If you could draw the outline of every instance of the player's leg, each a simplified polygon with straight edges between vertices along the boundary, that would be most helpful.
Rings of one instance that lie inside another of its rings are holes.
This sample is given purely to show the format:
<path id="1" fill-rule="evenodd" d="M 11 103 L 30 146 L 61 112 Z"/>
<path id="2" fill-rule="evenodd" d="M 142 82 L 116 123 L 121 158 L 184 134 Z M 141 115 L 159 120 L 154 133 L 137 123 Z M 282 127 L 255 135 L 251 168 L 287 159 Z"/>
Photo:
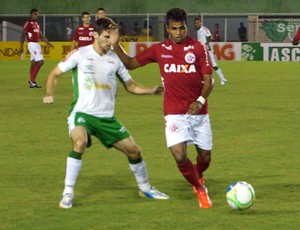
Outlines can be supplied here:
<path id="1" fill-rule="evenodd" d="M 67 158 L 66 167 L 65 185 L 63 193 L 63 197 L 59 204 L 60 208 L 71 208 L 73 204 L 74 191 L 74 187 L 76 183 L 79 172 L 82 166 L 82 154 L 84 153 L 86 146 L 88 142 L 88 137 L 87 132 L 85 128 L 81 126 L 76 126 L 76 127 L 72 129 L 71 134 L 70 136 L 73 143 L 73 146 Z"/>
<path id="2" fill-rule="evenodd" d="M 196 169 L 200 184 L 204 185 L 205 187 L 204 178 L 203 172 L 209 167 L 211 160 L 211 151 L 209 150 L 200 149 L 196 144 L 195 148 L 196 147 L 197 154 L 195 168 Z"/>
<path id="3" fill-rule="evenodd" d="M 134 175 L 138 185 L 140 192 L 139 190 L 139 195 L 142 196 L 154 199 L 167 199 L 170 197 L 169 196 L 159 191 L 152 186 L 149 183 L 147 170 L 145 162 L 142 160 L 141 151 L 140 147 L 138 146 L 133 138 L 133 137 L 130 136 L 122 140 L 115 142 L 113 145 L 115 148 L 123 152 L 127 157 L 129 161 L 129 166 Z"/>
<path id="4" fill-rule="evenodd" d="M 176 115 L 169 115 L 165 117 L 166 124 L 165 129 L 165 133 L 167 142 L 167 146 L 170 150 L 179 170 L 185 179 L 191 184 L 195 187 L 200 190 L 201 186 L 198 180 L 195 169 L 191 161 L 187 156 L 187 142 L 193 139 L 190 132 L 190 125 L 186 116 Z"/>
<path id="5" fill-rule="evenodd" d="M 183 142 L 169 147 L 170 150 L 174 159 L 175 159 L 177 166 L 183 177 L 194 187 L 199 191 L 203 189 L 199 182 L 195 169 L 191 161 L 187 156 L 187 147 L 186 142 Z"/>
<path id="6" fill-rule="evenodd" d="M 210 59 L 214 70 L 217 74 L 220 79 L 220 84 L 223 85 L 227 82 L 227 81 L 223 74 L 221 69 L 219 68 L 215 59 L 215 56 L 213 52 L 211 51 L 209 51 Z"/>
<path id="7" fill-rule="evenodd" d="M 40 44 L 39 43 L 35 43 L 31 42 L 28 45 L 28 49 L 30 53 L 31 59 L 30 75 L 30 79 L 29 84 L 30 84 L 30 88 L 41 88 L 36 82 L 36 78 L 39 71 L 44 62 Z"/>
<path id="8" fill-rule="evenodd" d="M 209 167 L 211 160 L 212 138 L 212 133 L 209 115 L 207 114 L 205 115 L 199 115 L 195 117 L 194 122 L 193 130 L 194 134 L 194 142 L 196 149 L 197 153 L 196 162 L 197 162 L 196 167 L 197 173 L 200 179 L 201 178 L 203 177 L 203 172 Z"/>

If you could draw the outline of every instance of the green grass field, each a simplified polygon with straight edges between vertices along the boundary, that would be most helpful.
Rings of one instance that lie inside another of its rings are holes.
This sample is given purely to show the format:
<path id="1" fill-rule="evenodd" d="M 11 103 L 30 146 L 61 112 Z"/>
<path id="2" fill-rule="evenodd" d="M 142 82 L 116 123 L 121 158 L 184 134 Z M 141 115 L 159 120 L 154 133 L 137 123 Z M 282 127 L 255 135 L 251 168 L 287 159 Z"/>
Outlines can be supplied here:
<path id="1" fill-rule="evenodd" d="M 63 188 L 66 158 L 71 148 L 66 121 L 68 109 L 72 98 L 71 76 L 69 72 L 59 79 L 55 95 L 55 105 L 43 105 L 42 100 L 44 89 L 29 89 L 28 84 L 29 61 L 1 61 L 0 136 L 2 151 L 0 155 L 0 229 L 26 229 L 30 230 L 53 229 L 211 229 L 298 229 L 300 225 L 300 188 L 299 171 L 300 159 L 299 155 L 300 143 L 300 85 L 299 62 L 218 62 L 229 82 L 226 86 L 220 86 L 217 76 L 214 90 L 209 99 L 210 113 L 214 136 L 213 159 L 211 166 L 206 173 L 206 182 L 214 207 L 206 211 L 198 208 L 198 202 L 191 188 L 178 171 L 174 161 L 165 145 L 164 126 L 162 111 L 162 96 L 138 96 L 129 94 L 120 86 L 117 98 L 116 116 L 131 132 L 142 149 L 144 159 L 147 164 L 151 183 L 160 190 L 169 194 L 171 198 L 166 201 L 155 201 L 139 198 L 135 181 L 124 155 L 113 149 L 108 150 L 94 140 L 94 145 L 86 151 L 75 192 L 74 208 L 67 210 L 58 209 L 58 205 Z M 250 209 L 241 212 L 233 210 L 227 205 L 225 198 L 226 189 L 233 181 L 244 180 L 252 184 L 256 192 L 256 202 Z M 134 79 L 144 85 L 150 86 L 160 84 L 159 72 L 155 64 L 131 72 Z M 47 73 L 58 63 L 54 61 L 47 61 L 40 72 L 37 81 L 44 86 Z M 194 161 L 196 156 L 194 148 L 189 146 L 189 157 Z"/>

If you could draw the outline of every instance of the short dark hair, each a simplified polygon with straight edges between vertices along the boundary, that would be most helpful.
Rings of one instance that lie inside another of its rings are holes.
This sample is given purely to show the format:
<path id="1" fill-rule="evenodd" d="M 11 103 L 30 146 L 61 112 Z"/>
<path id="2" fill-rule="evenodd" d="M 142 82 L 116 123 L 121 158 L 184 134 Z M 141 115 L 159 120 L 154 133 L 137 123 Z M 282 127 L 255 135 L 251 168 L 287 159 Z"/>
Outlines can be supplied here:
<path id="1" fill-rule="evenodd" d="M 84 11 L 83 13 L 82 11 L 81 18 L 85 15 L 89 15 L 91 14 L 87 11 Z"/>
<path id="2" fill-rule="evenodd" d="M 202 21 L 201 18 L 201 17 L 197 16 L 199 17 L 194 18 L 194 22 L 200 20 L 198 21 Z"/>
<path id="3" fill-rule="evenodd" d="M 86 14 L 89 15 L 91 14 L 87 11 L 83 11 L 81 15 L 82 18 L 84 14 L 85 16 Z"/>
<path id="4" fill-rule="evenodd" d="M 173 8 L 169 10 L 166 15 L 166 24 L 168 25 L 170 20 L 180 22 L 186 22 L 187 24 L 187 15 L 186 10 L 185 10 L 181 8 Z"/>
<path id="5" fill-rule="evenodd" d="M 30 13 L 32 14 L 34 12 L 38 12 L 38 10 L 34 8 L 35 9 L 31 9 Z"/>
<path id="6" fill-rule="evenodd" d="M 100 18 L 95 22 L 94 27 L 94 31 L 100 35 L 103 31 L 106 31 L 112 29 L 117 28 L 117 24 L 111 19 L 107 17 L 102 17 L 104 18 Z"/>
<path id="7" fill-rule="evenodd" d="M 107 11 L 103 8 L 101 7 L 97 9 L 97 11 L 101 10 L 105 12 Z"/>

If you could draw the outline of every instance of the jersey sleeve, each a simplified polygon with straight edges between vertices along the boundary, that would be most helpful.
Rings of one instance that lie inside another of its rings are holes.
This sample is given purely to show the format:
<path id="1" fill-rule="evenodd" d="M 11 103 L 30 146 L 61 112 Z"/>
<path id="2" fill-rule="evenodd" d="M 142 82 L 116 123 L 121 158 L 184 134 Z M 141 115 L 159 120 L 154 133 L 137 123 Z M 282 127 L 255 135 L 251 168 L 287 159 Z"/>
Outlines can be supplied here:
<path id="1" fill-rule="evenodd" d="M 202 75 L 203 74 L 210 74 L 214 71 L 213 70 L 209 56 L 209 52 L 207 46 L 201 43 L 199 43 L 199 50 L 200 56 L 199 61 Z"/>
<path id="2" fill-rule="evenodd" d="M 70 70 L 74 68 L 78 65 L 78 59 L 80 56 L 80 51 L 76 49 L 75 49 L 69 53 L 65 59 L 58 64 L 58 66 L 63 73 L 65 73 Z"/>
<path id="3" fill-rule="evenodd" d="M 121 82 L 125 82 L 132 79 L 132 78 L 129 73 L 128 71 L 123 64 L 119 58 L 118 59 L 119 63 L 119 67 L 117 72 L 117 76 Z"/>
<path id="4" fill-rule="evenodd" d="M 154 44 L 148 48 L 143 52 L 139 54 L 135 57 L 138 62 L 141 66 L 143 66 L 150 63 L 155 62 L 157 62 L 157 59 L 155 53 L 156 53 L 155 51 L 157 47 L 157 44 Z"/>
<path id="5" fill-rule="evenodd" d="M 23 29 L 24 30 L 27 32 L 28 32 L 30 28 L 29 29 L 30 25 L 29 21 L 27 21 L 24 26 Z"/>

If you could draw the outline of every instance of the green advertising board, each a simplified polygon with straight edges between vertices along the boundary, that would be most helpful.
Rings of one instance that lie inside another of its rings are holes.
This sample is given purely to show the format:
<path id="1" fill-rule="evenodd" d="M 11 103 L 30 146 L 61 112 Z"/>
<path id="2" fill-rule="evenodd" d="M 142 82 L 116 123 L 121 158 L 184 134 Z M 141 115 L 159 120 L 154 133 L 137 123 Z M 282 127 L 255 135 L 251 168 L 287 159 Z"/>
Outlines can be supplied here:
<path id="1" fill-rule="evenodd" d="M 263 59 L 263 49 L 260 44 L 261 43 L 242 43 L 241 49 L 242 49 L 241 55 L 242 55 L 241 59 L 244 61 L 262 61 Z"/>

